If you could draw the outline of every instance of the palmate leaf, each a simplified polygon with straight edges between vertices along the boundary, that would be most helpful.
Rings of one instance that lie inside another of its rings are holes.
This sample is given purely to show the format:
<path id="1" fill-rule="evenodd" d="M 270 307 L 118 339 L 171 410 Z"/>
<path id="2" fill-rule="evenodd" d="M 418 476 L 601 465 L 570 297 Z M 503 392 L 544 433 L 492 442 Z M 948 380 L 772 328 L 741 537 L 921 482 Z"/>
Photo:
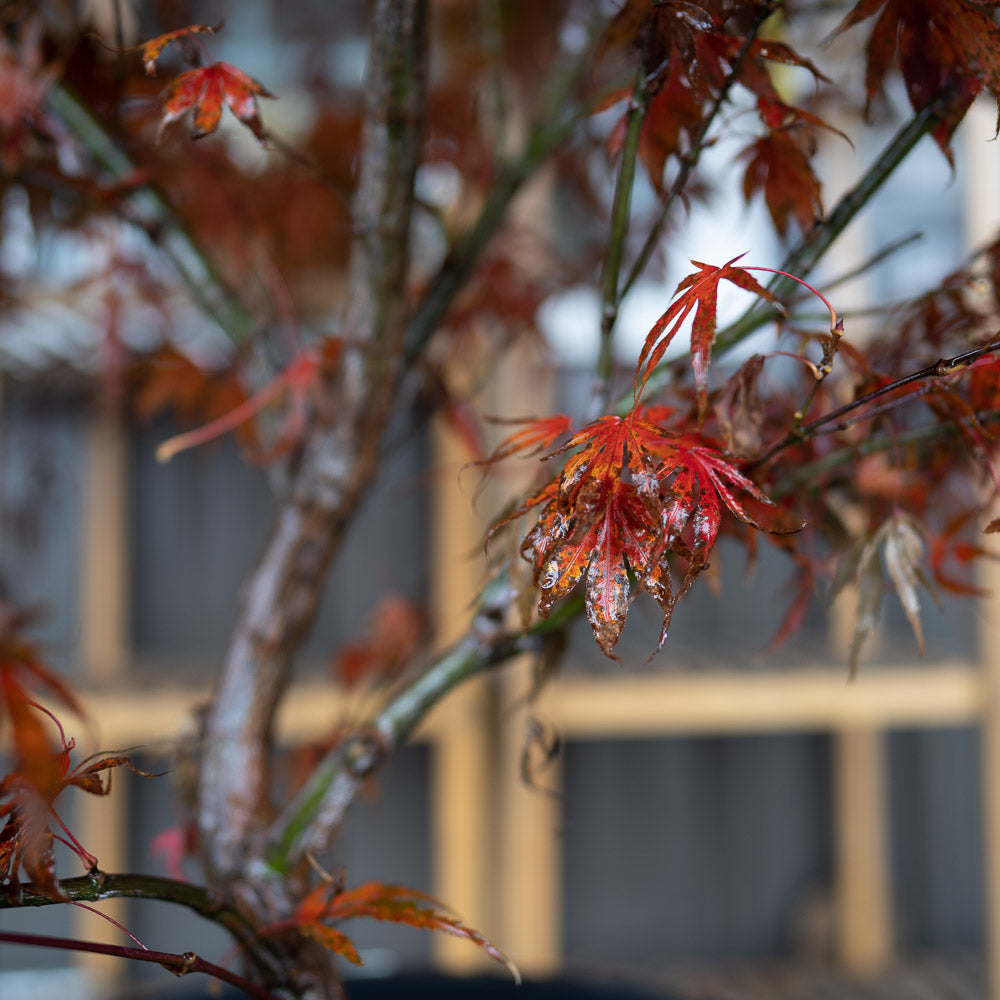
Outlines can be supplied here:
<path id="1" fill-rule="evenodd" d="M 660 605 L 663 612 L 660 647 L 665 640 L 675 600 L 665 549 L 656 543 L 655 520 L 634 486 L 619 483 L 616 493 L 609 499 L 604 514 L 593 531 L 593 546 L 586 577 L 586 616 L 598 643 L 605 655 L 612 657 L 626 621 L 630 593 L 629 570 L 634 573 L 639 583 Z"/>
<path id="2" fill-rule="evenodd" d="M 224 62 L 218 62 L 210 65 L 189 70 L 176 78 L 165 91 L 163 97 L 164 112 L 157 134 L 157 142 L 161 138 L 166 127 L 190 111 L 193 115 L 192 138 L 197 139 L 215 131 L 219 124 L 224 106 L 228 106 L 233 115 L 249 129 L 260 142 L 266 141 L 259 114 L 258 97 L 274 97 L 262 85 L 241 70 Z"/>
<path id="3" fill-rule="evenodd" d="M 694 313 L 690 341 L 699 415 L 703 417 L 707 406 L 708 386 L 708 370 L 713 342 L 716 336 L 718 288 L 722 281 L 728 281 L 773 303 L 778 304 L 776 297 L 758 282 L 746 269 L 734 266 L 745 254 L 741 254 L 719 267 L 696 261 L 691 261 L 699 270 L 683 279 L 676 288 L 673 301 L 652 327 L 645 340 L 636 368 L 635 385 L 636 394 L 640 393 L 688 316 Z"/>
<path id="4" fill-rule="evenodd" d="M 773 132 L 756 140 L 740 154 L 748 162 L 743 179 L 743 192 L 745 201 L 750 202 L 756 192 L 762 192 L 776 231 L 783 237 L 787 232 L 789 221 L 794 219 L 804 234 L 823 216 L 820 184 L 810 165 L 808 153 L 792 133 L 783 130 Z"/>
<path id="5" fill-rule="evenodd" d="M 420 891 L 403 886 L 372 881 L 346 889 L 334 882 L 324 882 L 306 895 L 297 907 L 292 921 L 302 934 L 313 938 L 358 966 L 363 963 L 353 944 L 346 935 L 328 925 L 345 919 L 364 917 L 447 933 L 469 941 L 477 946 L 493 959 L 507 967 L 520 983 L 520 974 L 509 958 L 478 932 L 468 927 L 436 899 Z"/>

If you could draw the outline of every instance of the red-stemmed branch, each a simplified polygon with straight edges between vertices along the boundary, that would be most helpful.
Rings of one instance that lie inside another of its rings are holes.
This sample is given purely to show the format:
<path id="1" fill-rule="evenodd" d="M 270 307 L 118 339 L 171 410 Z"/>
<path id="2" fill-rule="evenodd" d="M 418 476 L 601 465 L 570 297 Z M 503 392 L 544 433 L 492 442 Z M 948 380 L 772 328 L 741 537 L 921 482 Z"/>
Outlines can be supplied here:
<path id="1" fill-rule="evenodd" d="M 53 936 L 0 931 L 0 943 L 16 944 L 99 954 L 157 964 L 179 977 L 193 972 L 202 973 L 229 984 L 260 1000 L 279 1000 L 275 995 L 236 973 L 202 958 L 192 951 L 181 954 L 155 951 L 138 947 L 115 945 Z"/>
<path id="2" fill-rule="evenodd" d="M 837 424 L 831 430 L 841 429 L 842 425 L 837 423 L 843 417 L 908 385 L 927 379 L 944 377 L 968 367 L 987 354 L 1000 348 L 1000 336 L 995 336 L 987 344 L 948 358 L 942 358 L 916 371 L 870 391 L 845 404 L 826 413 L 812 421 L 794 429 L 773 445 L 761 455 L 748 464 L 750 468 L 762 465 L 786 448 L 804 440 L 828 425 Z M 909 395 L 902 398 L 910 399 Z"/>

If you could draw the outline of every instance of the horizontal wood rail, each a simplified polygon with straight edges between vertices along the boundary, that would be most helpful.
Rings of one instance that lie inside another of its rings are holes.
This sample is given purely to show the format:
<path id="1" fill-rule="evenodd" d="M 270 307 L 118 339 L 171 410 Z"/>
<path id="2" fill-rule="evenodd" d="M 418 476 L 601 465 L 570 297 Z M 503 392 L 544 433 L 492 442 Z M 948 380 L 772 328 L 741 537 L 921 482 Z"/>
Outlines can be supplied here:
<path id="1" fill-rule="evenodd" d="M 644 737 L 661 735 L 831 730 L 854 724 L 887 728 L 965 723 L 979 718 L 984 702 L 984 680 L 981 670 L 971 664 L 949 663 L 923 667 L 865 667 L 856 681 L 849 682 L 846 669 L 801 669 L 762 673 L 719 671 L 631 676 L 626 673 L 601 678 L 564 676 L 551 684 L 539 701 L 540 712 L 567 737 Z"/>

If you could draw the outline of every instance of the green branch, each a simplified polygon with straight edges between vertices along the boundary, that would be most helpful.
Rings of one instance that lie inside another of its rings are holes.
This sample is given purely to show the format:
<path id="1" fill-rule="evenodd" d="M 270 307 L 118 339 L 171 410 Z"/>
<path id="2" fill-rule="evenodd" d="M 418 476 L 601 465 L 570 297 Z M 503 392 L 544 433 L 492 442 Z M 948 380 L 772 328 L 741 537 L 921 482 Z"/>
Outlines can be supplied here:
<path id="1" fill-rule="evenodd" d="M 619 294 L 619 281 L 630 214 L 640 136 L 649 101 L 649 83 L 646 67 L 646 46 L 640 56 L 635 83 L 626 116 L 626 127 L 611 211 L 611 226 L 607 250 L 604 258 L 600 329 L 600 344 L 597 365 L 598 390 L 594 403 L 595 417 L 606 410 L 610 403 L 614 365 L 613 348 L 613 329 L 618 317 L 621 298 Z"/>
<path id="2" fill-rule="evenodd" d="M 309 779 L 275 823 L 269 837 L 268 863 L 279 874 L 287 871 L 308 854 L 314 854 L 323 849 L 345 815 L 364 779 L 374 773 L 394 750 L 403 744 L 426 715 L 445 695 L 460 684 L 522 653 L 535 651 L 580 614 L 583 608 L 583 595 L 574 595 L 525 632 L 507 630 L 502 626 L 511 602 L 510 587 L 504 576 L 489 582 L 480 597 L 477 613 L 466 635 L 393 696 L 367 724 L 358 728 L 352 736 L 333 749 L 312 772 Z"/>
<path id="3" fill-rule="evenodd" d="M 58 885 L 68 900 L 75 902 L 97 902 L 114 898 L 152 899 L 181 905 L 227 930 L 237 942 L 245 945 L 256 939 L 258 931 L 249 921 L 234 909 L 223 905 L 216 896 L 203 887 L 172 879 L 140 874 L 111 874 L 96 871 L 87 875 L 59 880 Z M 36 907 L 52 905 L 65 901 L 40 893 L 31 882 L 20 887 L 20 896 L 14 901 L 6 894 L 0 893 L 0 909 L 23 906 Z"/>

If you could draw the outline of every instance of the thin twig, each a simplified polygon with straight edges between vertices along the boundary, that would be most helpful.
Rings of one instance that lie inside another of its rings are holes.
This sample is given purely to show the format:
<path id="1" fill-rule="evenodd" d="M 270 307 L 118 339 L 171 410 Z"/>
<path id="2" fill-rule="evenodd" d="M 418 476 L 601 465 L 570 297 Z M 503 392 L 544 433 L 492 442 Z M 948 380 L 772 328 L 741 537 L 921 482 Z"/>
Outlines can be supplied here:
<path id="1" fill-rule="evenodd" d="M 1000 348 L 1000 338 L 995 338 L 985 345 L 946 359 L 942 358 L 919 370 L 868 392 L 847 403 L 828 412 L 808 423 L 794 429 L 748 465 L 750 469 L 764 464 L 788 447 L 808 439 L 817 431 L 851 413 L 906 386 L 925 379 L 945 377 L 972 364 L 982 356 Z"/>
<path id="2" fill-rule="evenodd" d="M 105 955 L 160 965 L 178 977 L 194 972 L 206 974 L 227 983 L 260 1000 L 280 1000 L 275 995 L 236 973 L 202 958 L 192 951 L 181 954 L 156 951 L 135 947 L 114 945 L 82 940 L 5 931 L 0 931 L 0 943 L 33 946 Z"/>

